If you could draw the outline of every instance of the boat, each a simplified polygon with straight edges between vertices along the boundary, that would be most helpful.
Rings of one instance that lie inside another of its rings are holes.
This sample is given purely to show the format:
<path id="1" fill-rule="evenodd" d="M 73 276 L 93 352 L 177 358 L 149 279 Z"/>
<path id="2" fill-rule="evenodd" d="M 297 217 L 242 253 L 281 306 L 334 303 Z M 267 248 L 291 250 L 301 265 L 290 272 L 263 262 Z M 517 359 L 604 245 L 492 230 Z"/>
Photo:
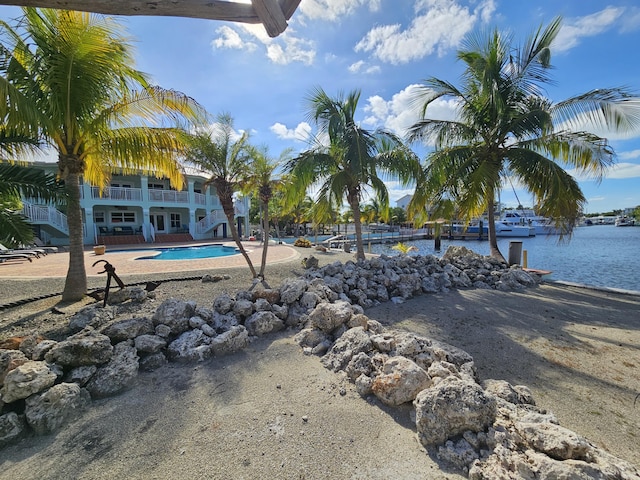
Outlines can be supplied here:
<path id="1" fill-rule="evenodd" d="M 534 227 L 527 225 L 510 224 L 505 222 L 500 221 L 495 223 L 496 231 L 496 237 L 528 237 L 536 235 Z"/>
<path id="2" fill-rule="evenodd" d="M 500 221 L 495 221 L 495 227 L 496 237 L 526 237 L 535 236 L 535 232 L 534 228 L 528 225 L 515 225 Z M 473 222 L 468 225 L 454 224 L 452 231 L 455 234 L 460 234 L 465 233 L 471 235 L 475 234 L 479 236 L 480 230 L 480 224 L 482 224 L 482 236 L 488 236 L 488 226 L 487 222 Z"/>
<path id="3" fill-rule="evenodd" d="M 569 233 L 569 231 L 563 231 L 563 229 L 554 224 L 552 220 L 535 214 L 534 210 L 530 209 L 519 209 L 517 210 L 509 210 L 504 212 L 500 220 L 500 221 L 510 225 L 527 225 L 534 228 L 535 235 L 560 235 Z"/>
<path id="4" fill-rule="evenodd" d="M 629 217 L 625 215 L 621 216 L 616 217 L 614 224 L 616 227 L 635 226 L 635 219 Z"/>

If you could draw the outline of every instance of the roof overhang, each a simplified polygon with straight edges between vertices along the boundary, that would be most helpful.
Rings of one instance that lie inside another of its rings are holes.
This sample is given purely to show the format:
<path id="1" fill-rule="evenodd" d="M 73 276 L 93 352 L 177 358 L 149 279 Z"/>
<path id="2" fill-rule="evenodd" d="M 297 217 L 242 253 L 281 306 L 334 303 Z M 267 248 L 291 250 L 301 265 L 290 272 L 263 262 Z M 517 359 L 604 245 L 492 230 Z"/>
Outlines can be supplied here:
<path id="1" fill-rule="evenodd" d="M 287 27 L 287 22 L 296 10 L 301 0 L 252 0 L 248 3 L 220 0 L 123 0 L 0 0 L 0 4 L 9 5 L 59 9 L 91 12 L 105 14 L 131 16 L 168 16 L 196 18 L 255 24 L 262 23 L 269 37 L 275 37 L 284 32 Z"/>

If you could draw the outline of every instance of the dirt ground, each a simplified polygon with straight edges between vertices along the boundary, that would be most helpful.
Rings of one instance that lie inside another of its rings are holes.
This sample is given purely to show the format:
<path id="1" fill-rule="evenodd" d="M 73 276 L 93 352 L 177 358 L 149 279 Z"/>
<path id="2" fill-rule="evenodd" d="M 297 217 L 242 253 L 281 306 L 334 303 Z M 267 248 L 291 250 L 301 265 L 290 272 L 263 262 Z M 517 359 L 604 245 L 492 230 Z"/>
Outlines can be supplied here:
<path id="1" fill-rule="evenodd" d="M 288 331 L 258 339 L 244 352 L 198 364 L 173 364 L 151 373 L 141 373 L 132 388 L 120 395 L 95 402 L 72 423 L 53 435 L 25 439 L 0 451 L 0 479 L 158 479 L 181 478 L 245 479 L 265 478 L 276 479 L 457 479 L 465 476 L 449 471 L 419 445 L 411 418 L 411 408 L 389 409 L 373 398 L 361 398 L 344 378 L 323 368 L 317 357 L 306 357 L 292 339 L 295 332 Z M 366 314 L 391 328 L 408 330 L 458 346 L 473 355 L 481 379 L 494 378 L 530 386 L 538 405 L 556 414 L 560 424 L 584 436 L 607 451 L 640 466 L 640 398 L 633 404 L 640 391 L 640 297 L 553 284 L 545 284 L 519 293 L 484 290 L 464 290 L 418 297 L 399 305 L 388 303 L 368 310 Z M 61 335 L 68 317 L 81 305 L 58 305 L 56 297 L 0 312 L 0 338 L 35 329 L 50 336 Z M 136 314 L 152 313 L 165 297 L 191 299 L 208 307 L 220 291 L 233 291 L 241 271 L 228 270 L 232 279 L 212 285 L 195 280 L 162 283 L 156 290 L 156 298 Z M 273 283 L 300 269 L 297 261 L 272 270 Z M 7 280 L 0 280 L 1 285 L 16 286 Z M 52 313 L 52 306 L 64 313 Z"/>

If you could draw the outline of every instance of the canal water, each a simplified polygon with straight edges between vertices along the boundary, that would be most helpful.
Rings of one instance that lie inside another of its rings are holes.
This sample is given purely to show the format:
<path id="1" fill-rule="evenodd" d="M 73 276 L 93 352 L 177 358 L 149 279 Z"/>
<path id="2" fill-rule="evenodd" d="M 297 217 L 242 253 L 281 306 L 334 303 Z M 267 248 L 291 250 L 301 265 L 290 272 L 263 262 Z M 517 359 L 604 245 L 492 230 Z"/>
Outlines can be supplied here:
<path id="1" fill-rule="evenodd" d="M 628 290 L 640 291 L 640 227 L 619 227 L 604 225 L 575 227 L 572 237 L 558 244 L 558 236 L 540 236 L 525 238 L 499 238 L 498 245 L 504 257 L 508 258 L 510 241 L 522 241 L 522 249 L 528 252 L 528 267 L 553 271 L 545 279 L 568 281 L 592 286 L 617 288 Z M 418 240 L 405 243 L 417 246 L 419 250 L 413 254 L 441 256 L 450 245 L 462 245 L 482 255 L 489 255 L 488 241 L 470 240 L 447 240 L 443 238 L 440 252 L 434 251 L 434 240 Z M 371 245 L 371 253 L 397 255 L 397 251 L 392 249 L 393 243 L 386 244 Z"/>

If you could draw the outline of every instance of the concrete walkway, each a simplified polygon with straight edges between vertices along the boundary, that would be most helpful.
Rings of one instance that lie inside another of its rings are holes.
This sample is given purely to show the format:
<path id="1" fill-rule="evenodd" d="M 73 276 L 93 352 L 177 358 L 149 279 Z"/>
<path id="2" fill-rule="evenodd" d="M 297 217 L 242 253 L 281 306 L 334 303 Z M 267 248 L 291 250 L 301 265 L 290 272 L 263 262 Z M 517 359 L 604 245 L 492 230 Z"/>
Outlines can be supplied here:
<path id="1" fill-rule="evenodd" d="M 213 270 L 246 266 L 246 262 L 242 254 L 215 258 L 183 260 L 135 260 L 140 257 L 147 256 L 159 250 L 153 250 L 154 247 L 169 247 L 186 246 L 174 244 L 170 245 L 156 245 L 140 250 L 140 245 L 127 251 L 117 251 L 111 252 L 107 249 L 105 255 L 96 255 L 92 248 L 85 251 L 85 264 L 87 276 L 98 276 L 98 272 L 103 271 L 104 263 L 92 267 L 97 260 L 106 260 L 114 266 L 118 275 L 184 272 L 202 270 Z M 59 252 L 36 258 L 32 262 L 24 261 L 11 261 L 0 263 L 0 278 L 26 278 L 65 277 L 68 269 L 69 261 L 69 252 Z M 267 260 L 269 264 L 284 262 L 294 260 L 300 256 L 296 249 L 287 245 L 269 245 Z M 262 245 L 258 242 L 242 242 L 257 270 L 260 265 L 262 250 Z M 191 246 L 212 244 L 199 242 L 187 245 Z M 228 242 L 223 245 L 236 246 L 234 242 Z M 118 246 L 118 249 L 126 249 L 126 246 Z"/>

